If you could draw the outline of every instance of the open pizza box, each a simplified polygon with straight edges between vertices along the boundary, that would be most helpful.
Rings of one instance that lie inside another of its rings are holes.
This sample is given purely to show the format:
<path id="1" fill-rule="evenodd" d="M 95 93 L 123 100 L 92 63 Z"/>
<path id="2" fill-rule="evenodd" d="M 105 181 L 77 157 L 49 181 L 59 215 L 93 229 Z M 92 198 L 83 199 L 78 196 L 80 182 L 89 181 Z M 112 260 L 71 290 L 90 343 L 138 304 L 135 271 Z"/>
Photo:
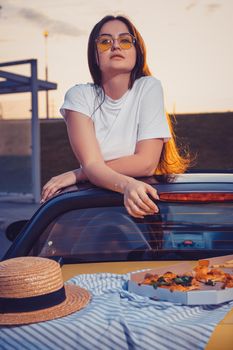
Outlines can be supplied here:
<path id="1" fill-rule="evenodd" d="M 146 274 L 157 274 L 161 275 L 169 271 L 177 274 L 181 274 L 191 272 L 193 268 L 196 264 L 193 264 L 186 262 L 173 265 L 163 267 L 149 270 L 142 272 L 136 273 L 132 273 L 129 281 L 128 288 L 129 292 L 133 292 L 139 295 L 161 300 L 188 305 L 203 305 L 218 304 L 232 300 L 233 300 L 233 288 L 221 289 L 222 285 L 222 282 L 217 282 L 215 286 L 209 286 L 202 283 L 200 285 L 200 289 L 185 292 L 177 291 L 170 291 L 169 289 L 161 288 L 155 288 L 151 285 L 146 285 L 140 284 L 143 280 Z M 220 265 L 227 261 L 233 260 L 233 255 L 229 255 L 225 256 L 207 259 L 210 263 L 210 265 Z M 220 268 L 225 272 L 233 274 L 233 267 L 229 268 Z"/>

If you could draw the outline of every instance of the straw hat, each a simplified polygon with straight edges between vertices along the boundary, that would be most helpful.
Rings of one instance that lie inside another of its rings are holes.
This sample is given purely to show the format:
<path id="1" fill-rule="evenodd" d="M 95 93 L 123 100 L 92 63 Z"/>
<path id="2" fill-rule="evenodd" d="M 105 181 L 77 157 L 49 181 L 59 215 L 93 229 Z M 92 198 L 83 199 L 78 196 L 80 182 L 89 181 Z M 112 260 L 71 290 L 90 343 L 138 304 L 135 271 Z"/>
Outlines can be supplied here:
<path id="1" fill-rule="evenodd" d="M 64 285 L 62 277 L 60 265 L 56 262 L 47 258 L 35 257 L 19 257 L 0 262 L 0 325 L 16 325 L 40 322 L 62 317 L 68 315 L 85 307 L 90 300 L 90 292 L 73 284 Z"/>

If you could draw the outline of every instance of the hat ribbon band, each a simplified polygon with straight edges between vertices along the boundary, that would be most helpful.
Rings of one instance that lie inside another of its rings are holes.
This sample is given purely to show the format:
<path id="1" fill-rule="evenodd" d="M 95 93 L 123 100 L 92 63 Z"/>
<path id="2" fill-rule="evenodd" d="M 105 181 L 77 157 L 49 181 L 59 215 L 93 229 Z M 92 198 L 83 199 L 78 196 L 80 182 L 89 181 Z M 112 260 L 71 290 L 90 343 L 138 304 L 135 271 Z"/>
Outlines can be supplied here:
<path id="1" fill-rule="evenodd" d="M 0 313 L 11 313 L 26 312 L 30 312 L 48 308 L 55 306 L 65 301 L 66 297 L 64 285 L 62 288 L 56 291 L 42 295 L 35 296 L 31 297 L 21 298 L 8 298 L 0 297 Z"/>

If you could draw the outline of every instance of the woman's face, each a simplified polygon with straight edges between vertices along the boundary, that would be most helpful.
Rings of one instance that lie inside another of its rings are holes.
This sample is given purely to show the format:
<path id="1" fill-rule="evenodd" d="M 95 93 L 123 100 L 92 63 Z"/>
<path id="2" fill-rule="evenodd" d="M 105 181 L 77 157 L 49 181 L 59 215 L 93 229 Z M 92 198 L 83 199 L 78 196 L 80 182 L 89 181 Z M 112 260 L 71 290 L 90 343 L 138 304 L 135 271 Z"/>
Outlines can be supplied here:
<path id="1" fill-rule="evenodd" d="M 120 47 L 118 40 L 116 40 L 120 35 L 121 39 L 123 34 L 129 34 L 129 30 L 125 24 L 119 20 L 113 20 L 104 24 L 100 31 L 99 35 L 102 39 L 104 34 L 108 35 L 109 37 L 114 39 L 112 45 L 105 51 L 101 50 L 101 48 L 97 46 L 97 62 L 103 77 L 111 77 L 111 75 L 126 73 L 130 73 L 133 69 L 136 63 L 136 50 L 134 44 L 129 48 L 125 49 Z"/>

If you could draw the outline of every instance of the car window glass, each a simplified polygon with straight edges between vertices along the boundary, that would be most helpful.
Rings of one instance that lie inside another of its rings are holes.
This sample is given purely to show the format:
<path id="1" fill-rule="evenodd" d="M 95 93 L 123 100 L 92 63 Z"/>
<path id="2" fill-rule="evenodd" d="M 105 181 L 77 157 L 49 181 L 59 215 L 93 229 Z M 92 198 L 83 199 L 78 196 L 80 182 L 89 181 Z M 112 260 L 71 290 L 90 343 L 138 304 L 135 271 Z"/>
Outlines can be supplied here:
<path id="1" fill-rule="evenodd" d="M 93 261 L 105 261 L 142 259 L 177 259 L 197 257 L 197 254 L 205 256 L 207 251 L 211 250 L 211 255 L 220 255 L 222 250 L 228 251 L 233 249 L 233 203 L 188 204 L 176 203 L 160 203 L 160 211 L 159 215 L 148 216 L 143 219 L 135 219 L 129 216 L 123 207 L 109 207 L 72 210 L 58 217 L 51 222 L 35 244 L 30 254 L 44 256 L 61 256 L 86 262 Z"/>

